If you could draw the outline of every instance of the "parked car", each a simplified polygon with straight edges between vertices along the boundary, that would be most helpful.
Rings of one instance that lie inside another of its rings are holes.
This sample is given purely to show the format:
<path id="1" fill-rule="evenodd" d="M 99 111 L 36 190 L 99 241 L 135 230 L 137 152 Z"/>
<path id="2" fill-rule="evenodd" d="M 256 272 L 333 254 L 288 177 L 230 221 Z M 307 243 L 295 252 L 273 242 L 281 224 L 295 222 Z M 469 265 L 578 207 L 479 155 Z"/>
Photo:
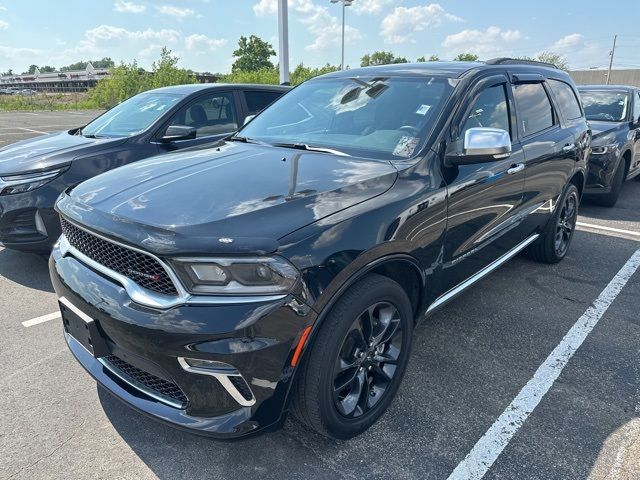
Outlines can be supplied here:
<path id="1" fill-rule="evenodd" d="M 588 172 L 585 193 L 602 205 L 610 207 L 615 206 L 625 180 L 635 178 L 640 181 L 640 89 L 634 87 L 611 85 L 589 85 L 578 87 L 587 117 L 593 131 L 592 148 L 588 166 Z"/>
<path id="2" fill-rule="evenodd" d="M 17 95 L 26 96 L 32 96 L 37 94 L 37 92 L 36 90 L 25 88 L 27 89 L 22 89 L 16 92 Z"/>
<path id="3" fill-rule="evenodd" d="M 414 324 L 524 249 L 540 262 L 555 263 L 565 258 L 572 238 L 585 177 L 590 131 L 571 79 L 565 72 L 538 64 L 499 59 L 485 63 L 463 62 L 390 65 L 336 72 L 305 82 L 267 108 L 236 134 L 212 148 L 155 157 L 105 173 L 64 192 L 57 203 L 64 232 L 50 259 L 51 278 L 60 302 L 66 342 L 78 361 L 109 391 L 134 408 L 175 426 L 217 437 L 241 436 L 280 425 L 290 409 L 308 426 L 329 437 L 350 438 L 371 426 L 391 403 L 407 366 Z"/>
<path id="4" fill-rule="evenodd" d="M 155 155 L 204 144 L 223 138 L 237 129 L 248 115 L 255 114 L 286 91 L 289 87 L 258 85 L 195 84 L 162 88 L 139 94 L 121 103 L 83 127 L 37 137 L 0 148 L 0 243 L 9 248 L 48 254 L 61 232 L 59 219 L 53 208 L 55 201 L 62 191 L 102 172 Z"/>

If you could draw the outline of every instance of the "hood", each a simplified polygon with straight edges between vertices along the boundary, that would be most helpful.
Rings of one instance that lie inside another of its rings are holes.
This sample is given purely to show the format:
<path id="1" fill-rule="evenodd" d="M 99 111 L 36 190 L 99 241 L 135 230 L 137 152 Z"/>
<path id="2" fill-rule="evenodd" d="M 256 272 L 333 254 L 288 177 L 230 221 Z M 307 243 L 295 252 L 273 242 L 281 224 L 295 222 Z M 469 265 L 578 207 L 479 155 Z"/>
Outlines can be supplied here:
<path id="1" fill-rule="evenodd" d="M 278 246 L 277 240 L 295 230 L 383 193 L 393 185 L 398 172 L 391 163 L 336 155 L 266 146 L 228 142 L 215 148 L 158 156 L 116 169 L 82 183 L 59 200 L 58 207 L 61 213 L 82 224 L 159 254 L 180 254 L 242 252 L 263 253 L 275 251 Z M 232 239 L 222 243 L 219 238 Z"/>
<path id="2" fill-rule="evenodd" d="M 619 141 L 626 141 L 626 132 L 628 132 L 628 122 L 614 122 L 588 121 L 592 131 L 592 145 L 597 146 L 606 143 L 613 143 L 616 139 L 611 138 L 615 136 L 616 138 L 620 135 L 622 139 L 617 139 Z M 605 140 L 610 137 L 611 141 Z"/>
<path id="3" fill-rule="evenodd" d="M 47 134 L 8 145 L 0 149 L 0 175 L 16 174 L 45 169 L 69 162 L 79 155 L 89 151 L 97 150 L 125 142 L 127 138 L 102 138 L 94 139 L 72 134 L 75 130 Z"/>

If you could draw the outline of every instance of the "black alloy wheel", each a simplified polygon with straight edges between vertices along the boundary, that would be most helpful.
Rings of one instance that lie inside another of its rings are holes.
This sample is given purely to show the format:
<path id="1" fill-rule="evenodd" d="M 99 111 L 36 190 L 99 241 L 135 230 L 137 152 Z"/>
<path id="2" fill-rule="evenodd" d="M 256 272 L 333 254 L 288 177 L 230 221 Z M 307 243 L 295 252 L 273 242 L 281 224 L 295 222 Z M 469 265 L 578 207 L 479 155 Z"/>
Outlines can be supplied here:
<path id="1" fill-rule="evenodd" d="M 576 225 L 578 208 L 578 198 L 576 192 L 570 192 L 563 200 L 556 224 L 556 232 L 554 242 L 555 252 L 558 257 L 564 257 L 567 251 Z"/>

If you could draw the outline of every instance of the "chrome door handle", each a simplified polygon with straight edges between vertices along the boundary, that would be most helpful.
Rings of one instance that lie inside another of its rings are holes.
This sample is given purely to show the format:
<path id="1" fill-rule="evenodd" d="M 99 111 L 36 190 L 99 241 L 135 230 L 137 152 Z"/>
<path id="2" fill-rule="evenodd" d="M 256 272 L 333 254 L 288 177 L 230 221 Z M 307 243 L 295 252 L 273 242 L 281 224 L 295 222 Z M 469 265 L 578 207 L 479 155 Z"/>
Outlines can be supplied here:
<path id="1" fill-rule="evenodd" d="M 507 174 L 511 175 L 515 174 L 524 170 L 525 166 L 523 163 L 513 164 L 507 171 Z"/>
<path id="2" fill-rule="evenodd" d="M 566 153 L 573 151 L 575 147 L 576 146 L 572 144 L 568 144 L 562 147 L 562 151 Z"/>

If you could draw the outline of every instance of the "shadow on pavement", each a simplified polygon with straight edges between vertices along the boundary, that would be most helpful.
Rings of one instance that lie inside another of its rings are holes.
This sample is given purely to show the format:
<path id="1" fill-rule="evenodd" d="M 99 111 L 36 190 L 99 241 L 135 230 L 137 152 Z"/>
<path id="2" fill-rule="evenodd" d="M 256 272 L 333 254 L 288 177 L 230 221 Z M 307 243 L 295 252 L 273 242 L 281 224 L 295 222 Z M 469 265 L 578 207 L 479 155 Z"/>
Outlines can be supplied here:
<path id="1" fill-rule="evenodd" d="M 5 248 L 0 250 L 0 276 L 26 287 L 39 290 L 46 292 L 54 292 L 50 280 L 47 259 L 38 255 L 14 251 Z"/>

